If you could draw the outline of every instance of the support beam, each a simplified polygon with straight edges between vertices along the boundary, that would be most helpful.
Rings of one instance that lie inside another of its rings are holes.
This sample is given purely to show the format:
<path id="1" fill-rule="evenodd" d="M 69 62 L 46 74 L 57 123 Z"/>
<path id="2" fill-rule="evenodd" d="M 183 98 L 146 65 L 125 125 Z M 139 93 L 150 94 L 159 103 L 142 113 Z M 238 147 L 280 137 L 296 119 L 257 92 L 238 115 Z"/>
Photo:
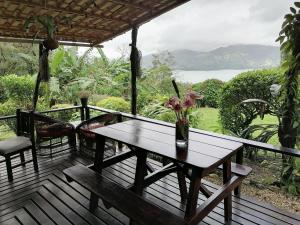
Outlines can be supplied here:
<path id="1" fill-rule="evenodd" d="M 41 80 L 40 71 L 39 71 L 37 76 L 35 88 L 33 96 L 33 111 L 35 111 L 38 99 L 38 93 Z M 39 45 L 39 61 L 42 55 L 43 48 L 43 44 L 41 42 Z"/>
<path id="2" fill-rule="evenodd" d="M 137 53 L 137 40 L 138 30 L 138 26 L 134 26 L 132 30 L 132 34 L 131 53 L 130 57 L 131 65 L 131 113 L 134 115 L 138 114 L 137 113 L 137 89 L 136 82 L 138 76 L 139 78 L 139 74 L 137 63 L 139 63 L 139 61 L 137 58 L 138 54 Z"/>
<path id="3" fill-rule="evenodd" d="M 0 37 L 0 42 L 17 43 L 19 43 L 40 44 L 44 41 L 40 39 L 31 40 L 33 39 L 21 38 L 12 38 Z M 68 46 L 88 47 L 92 47 L 92 46 L 92 45 L 88 43 L 74 42 L 58 41 L 59 45 Z M 97 46 L 93 46 L 93 47 L 103 48 L 103 45 L 95 45 Z"/>

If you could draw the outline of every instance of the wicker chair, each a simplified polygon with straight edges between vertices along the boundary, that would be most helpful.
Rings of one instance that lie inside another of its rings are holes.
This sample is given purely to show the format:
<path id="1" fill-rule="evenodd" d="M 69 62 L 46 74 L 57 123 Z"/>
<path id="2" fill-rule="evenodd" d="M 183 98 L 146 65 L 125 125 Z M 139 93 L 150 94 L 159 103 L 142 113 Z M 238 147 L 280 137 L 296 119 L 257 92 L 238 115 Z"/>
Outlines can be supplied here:
<path id="1" fill-rule="evenodd" d="M 36 134 L 36 146 L 38 150 L 38 154 L 44 156 L 48 156 L 52 157 L 52 155 L 69 149 L 76 150 L 76 135 L 74 126 L 72 124 L 55 119 L 48 116 L 44 115 L 34 112 L 33 117 L 35 126 Z M 67 148 L 63 146 L 69 145 Z"/>
<path id="2" fill-rule="evenodd" d="M 119 122 L 121 121 L 121 114 L 117 113 L 107 113 L 109 114 L 104 114 L 87 120 L 78 125 L 76 129 L 76 132 L 78 136 L 79 144 L 79 148 L 81 152 L 92 157 L 94 157 L 94 153 L 96 148 L 96 143 L 95 134 L 92 133 L 91 130 Z M 109 140 L 106 143 L 106 148 L 112 151 L 114 155 L 116 152 L 116 146 L 114 142 Z"/>

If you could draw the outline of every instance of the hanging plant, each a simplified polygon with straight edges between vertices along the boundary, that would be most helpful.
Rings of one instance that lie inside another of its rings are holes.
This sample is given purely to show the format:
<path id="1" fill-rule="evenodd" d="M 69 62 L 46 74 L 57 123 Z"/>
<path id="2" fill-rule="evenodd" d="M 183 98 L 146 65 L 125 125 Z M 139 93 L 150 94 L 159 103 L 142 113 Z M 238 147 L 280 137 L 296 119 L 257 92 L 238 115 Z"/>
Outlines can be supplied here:
<path id="1" fill-rule="evenodd" d="M 59 45 L 57 40 L 56 39 L 57 27 L 55 21 L 53 17 L 48 15 L 44 15 L 40 16 L 33 16 L 25 20 L 24 27 L 27 32 L 28 32 L 30 28 L 34 25 L 36 26 L 37 30 L 33 38 L 33 42 L 35 40 L 39 33 L 43 32 L 47 34 L 47 38 L 43 41 L 43 46 L 48 50 L 52 50 L 57 49 Z"/>

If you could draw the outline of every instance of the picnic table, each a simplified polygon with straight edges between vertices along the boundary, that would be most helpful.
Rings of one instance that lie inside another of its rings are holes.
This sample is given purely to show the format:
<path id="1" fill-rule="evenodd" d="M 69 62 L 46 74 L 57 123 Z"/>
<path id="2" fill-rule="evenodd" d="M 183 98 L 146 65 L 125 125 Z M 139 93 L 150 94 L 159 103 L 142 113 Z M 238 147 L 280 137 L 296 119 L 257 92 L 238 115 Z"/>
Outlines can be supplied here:
<path id="1" fill-rule="evenodd" d="M 102 169 L 133 156 L 137 156 L 136 170 L 134 184 L 128 188 L 132 190 L 138 195 L 142 195 L 143 189 L 172 172 L 177 172 L 178 176 L 182 200 L 186 202 L 184 221 L 188 224 L 197 224 L 206 216 L 224 199 L 224 214 L 225 222 L 230 221 L 232 217 L 232 191 L 241 184 L 242 180 L 248 175 L 251 169 L 242 165 L 232 164 L 231 159 L 244 146 L 240 143 L 190 131 L 189 138 L 188 149 L 184 150 L 176 148 L 175 139 L 175 128 L 138 120 L 130 120 L 104 127 L 98 128 L 91 131 L 97 136 L 95 160 L 91 168 L 95 171 L 101 173 Z M 223 184 L 216 192 L 212 193 L 202 184 L 202 178 L 217 170 L 220 169 L 223 171 Z M 128 146 L 131 151 L 126 151 L 112 157 L 104 159 L 104 148 L 106 138 L 112 139 Z M 161 156 L 170 162 L 159 170 L 153 171 L 147 173 L 147 153 L 150 153 Z M 198 200 L 199 190 L 208 198 L 198 207 Z M 185 191 L 186 187 L 185 177 L 190 178 L 189 192 Z M 234 170 L 234 175 L 231 171 Z"/>

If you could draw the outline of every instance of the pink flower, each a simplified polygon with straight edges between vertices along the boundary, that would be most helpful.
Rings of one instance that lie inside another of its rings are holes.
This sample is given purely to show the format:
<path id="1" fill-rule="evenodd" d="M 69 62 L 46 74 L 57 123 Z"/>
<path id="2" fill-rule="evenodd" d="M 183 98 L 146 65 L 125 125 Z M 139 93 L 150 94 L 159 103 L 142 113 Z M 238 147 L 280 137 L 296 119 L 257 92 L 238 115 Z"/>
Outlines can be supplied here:
<path id="1" fill-rule="evenodd" d="M 183 105 L 183 107 L 188 108 L 190 108 L 194 106 L 195 102 L 194 98 L 193 100 L 189 95 L 187 95 L 184 100 Z"/>
<path id="2" fill-rule="evenodd" d="M 189 97 L 194 100 L 197 99 L 201 99 L 204 97 L 202 96 L 197 93 L 193 91 L 191 91 L 187 93 L 186 97 Z"/>
<path id="3" fill-rule="evenodd" d="M 165 107 L 173 109 L 177 103 L 178 102 L 181 100 L 177 99 L 179 98 L 175 96 L 171 98 L 165 103 Z"/>
<path id="4" fill-rule="evenodd" d="M 182 107 L 182 106 L 179 101 L 177 102 L 176 102 L 173 108 L 176 112 L 177 112 L 181 111 Z"/>

